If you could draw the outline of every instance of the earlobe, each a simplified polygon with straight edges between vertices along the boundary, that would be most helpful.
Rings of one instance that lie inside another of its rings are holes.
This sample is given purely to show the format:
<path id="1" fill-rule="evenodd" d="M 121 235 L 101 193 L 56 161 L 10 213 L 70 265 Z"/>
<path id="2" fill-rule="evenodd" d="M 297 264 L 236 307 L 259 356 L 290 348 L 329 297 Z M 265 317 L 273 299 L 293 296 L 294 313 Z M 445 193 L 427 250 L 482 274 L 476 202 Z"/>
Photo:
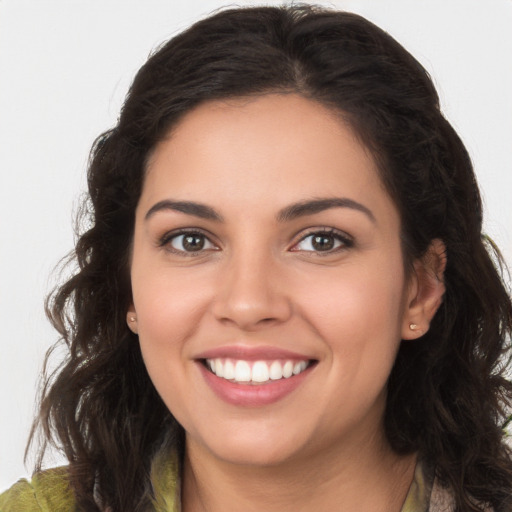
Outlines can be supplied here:
<path id="1" fill-rule="evenodd" d="M 428 331 L 431 321 L 441 304 L 445 293 L 444 276 L 446 265 L 446 247 L 440 239 L 434 239 L 431 243 L 424 256 L 414 262 L 414 270 L 409 288 L 408 302 L 405 310 L 402 328 L 402 340 L 412 340 L 421 337 Z"/>
<path id="2" fill-rule="evenodd" d="M 128 309 L 126 317 L 127 324 L 129 328 L 134 334 L 138 334 L 137 317 L 133 303 Z"/>

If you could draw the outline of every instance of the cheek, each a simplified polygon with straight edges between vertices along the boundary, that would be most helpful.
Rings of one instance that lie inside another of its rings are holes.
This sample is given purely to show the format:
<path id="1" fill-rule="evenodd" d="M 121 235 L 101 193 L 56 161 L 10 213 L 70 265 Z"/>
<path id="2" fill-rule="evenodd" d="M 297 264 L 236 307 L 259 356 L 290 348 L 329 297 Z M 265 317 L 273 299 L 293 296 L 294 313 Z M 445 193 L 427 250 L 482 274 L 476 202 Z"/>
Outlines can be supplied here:
<path id="1" fill-rule="evenodd" d="M 337 373 L 348 378 L 354 378 L 355 373 L 371 371 L 381 374 L 381 380 L 386 379 L 400 342 L 403 308 L 403 279 L 400 267 L 394 268 L 395 272 L 381 272 L 377 269 L 363 267 L 362 269 L 350 268 L 345 269 L 337 275 L 333 273 L 306 283 L 307 293 L 295 294 L 302 297 L 301 311 L 308 323 L 314 326 L 324 341 L 335 365 L 338 369 Z"/>
<path id="2" fill-rule="evenodd" d="M 297 289 L 294 293 L 296 297 L 301 297 L 302 309 L 305 314 L 317 319 L 318 324 L 330 331 L 338 329 L 347 330 L 353 329 L 357 332 L 367 332 L 385 330 L 400 325 L 400 321 L 403 310 L 403 278 L 400 268 L 396 268 L 394 272 L 388 268 L 385 272 L 366 267 L 358 268 L 354 267 L 345 268 L 338 272 L 332 272 L 321 275 L 317 274 L 309 279 L 302 280 L 301 291 Z"/>
<path id="3" fill-rule="evenodd" d="M 133 299 L 138 320 L 139 336 L 142 345 L 162 345 L 162 348 L 173 348 L 174 350 L 180 346 L 180 341 L 191 335 L 198 326 L 198 319 L 203 313 L 208 302 L 209 292 L 206 286 L 196 286 L 196 280 L 191 280 L 186 270 L 182 272 L 167 272 L 160 270 L 152 272 L 151 270 L 132 274 Z"/>
<path id="4" fill-rule="evenodd" d="M 176 417 L 181 418 L 183 410 L 187 409 L 186 405 L 193 394 L 193 381 L 188 374 L 192 369 L 189 364 L 190 352 L 189 340 L 194 337 L 204 313 L 207 301 L 205 287 L 196 286 L 183 272 L 173 272 L 172 279 L 163 269 L 157 271 L 146 270 L 132 273 L 133 298 L 137 317 L 139 343 L 146 368 L 155 387 L 163 400 Z"/>
<path id="5" fill-rule="evenodd" d="M 399 287 L 389 279 L 379 280 L 374 276 L 358 276 L 353 273 L 354 279 L 346 279 L 336 287 L 337 291 L 311 305 L 310 313 L 318 320 L 314 323 L 324 342 L 329 359 L 330 369 L 325 385 L 326 393 L 324 408 L 326 421 L 335 426 L 342 422 L 357 424 L 367 415 L 375 414 L 375 422 L 384 409 L 386 385 L 400 344 L 400 324 L 401 312 Z M 346 419 L 339 419 L 339 411 L 347 411 Z"/>

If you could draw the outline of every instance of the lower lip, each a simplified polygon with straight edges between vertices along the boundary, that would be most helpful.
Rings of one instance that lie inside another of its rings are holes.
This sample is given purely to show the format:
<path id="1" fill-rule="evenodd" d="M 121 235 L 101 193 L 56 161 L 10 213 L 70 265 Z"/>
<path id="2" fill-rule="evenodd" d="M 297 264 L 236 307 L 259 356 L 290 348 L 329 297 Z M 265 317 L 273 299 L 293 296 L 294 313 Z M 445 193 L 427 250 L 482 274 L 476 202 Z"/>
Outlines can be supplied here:
<path id="1" fill-rule="evenodd" d="M 218 377 L 210 371 L 209 371 L 201 362 L 197 362 L 206 382 L 219 398 L 230 404 L 239 406 L 252 407 L 257 407 L 272 404 L 284 398 L 298 388 L 307 377 L 312 369 L 312 364 L 302 372 L 289 378 L 285 378 L 260 384 L 240 384 Z"/>

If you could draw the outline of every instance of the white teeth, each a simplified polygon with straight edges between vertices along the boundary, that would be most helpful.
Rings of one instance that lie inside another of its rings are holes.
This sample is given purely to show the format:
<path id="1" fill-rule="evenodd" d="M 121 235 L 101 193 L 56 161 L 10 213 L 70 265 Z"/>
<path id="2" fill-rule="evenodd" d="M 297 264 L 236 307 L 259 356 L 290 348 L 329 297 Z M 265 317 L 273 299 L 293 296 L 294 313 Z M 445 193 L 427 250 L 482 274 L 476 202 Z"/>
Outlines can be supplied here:
<path id="1" fill-rule="evenodd" d="M 257 361 L 252 364 L 244 360 L 218 359 L 206 359 L 207 367 L 216 375 L 227 380 L 246 383 L 253 383 L 257 384 L 267 382 L 271 380 L 275 381 L 284 378 L 289 378 L 293 375 L 297 375 L 303 372 L 308 366 L 308 362 L 304 360 L 296 362 L 288 360 L 284 361 L 276 360 L 271 362 L 265 361 Z"/>
<path id="2" fill-rule="evenodd" d="M 278 380 L 282 378 L 283 376 L 283 371 L 281 363 L 279 361 L 275 361 L 271 364 L 269 373 L 270 379 L 274 380 Z"/>
<path id="3" fill-rule="evenodd" d="M 224 365 L 223 372 L 223 377 L 226 379 L 231 380 L 235 378 L 235 367 L 232 361 L 228 360 L 226 360 Z"/>
<path id="4" fill-rule="evenodd" d="M 292 376 L 293 372 L 293 364 L 291 361 L 287 361 L 283 367 L 283 376 L 284 378 L 288 378 Z"/>
<path id="5" fill-rule="evenodd" d="M 253 364 L 252 370 L 252 381 L 257 382 L 265 382 L 269 380 L 269 369 L 266 363 L 262 361 L 258 361 Z"/>
<path id="6" fill-rule="evenodd" d="M 305 361 L 301 361 L 301 362 L 295 364 L 293 368 L 293 374 L 296 375 L 300 373 L 306 369 L 307 364 Z"/>
<path id="7" fill-rule="evenodd" d="M 234 379 L 239 382 L 251 382 L 251 369 L 249 364 L 245 361 L 240 360 L 236 362 L 235 369 L 235 375 Z"/>
<path id="8" fill-rule="evenodd" d="M 216 359 L 215 362 L 215 368 L 214 372 L 217 376 L 222 377 L 224 376 L 223 368 L 223 364 L 221 360 L 220 359 Z"/>

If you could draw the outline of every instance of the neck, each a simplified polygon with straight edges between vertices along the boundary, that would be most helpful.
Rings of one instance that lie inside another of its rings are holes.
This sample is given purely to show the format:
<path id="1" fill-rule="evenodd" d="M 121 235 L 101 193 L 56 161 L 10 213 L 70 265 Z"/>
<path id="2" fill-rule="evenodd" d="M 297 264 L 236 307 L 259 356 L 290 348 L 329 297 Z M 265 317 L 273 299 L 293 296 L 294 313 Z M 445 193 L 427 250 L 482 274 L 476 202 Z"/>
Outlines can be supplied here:
<path id="1" fill-rule="evenodd" d="M 187 443 L 183 480 L 183 512 L 223 512 L 227 510 L 243 510 L 248 512 L 265 511 L 360 510 L 371 510 L 375 512 L 400 512 L 413 476 L 416 459 L 415 455 L 397 456 L 380 436 L 374 436 L 362 445 L 358 443 L 332 448 L 324 453 L 305 454 L 272 466 L 253 466 L 234 464 L 197 450 L 192 443 Z"/>

